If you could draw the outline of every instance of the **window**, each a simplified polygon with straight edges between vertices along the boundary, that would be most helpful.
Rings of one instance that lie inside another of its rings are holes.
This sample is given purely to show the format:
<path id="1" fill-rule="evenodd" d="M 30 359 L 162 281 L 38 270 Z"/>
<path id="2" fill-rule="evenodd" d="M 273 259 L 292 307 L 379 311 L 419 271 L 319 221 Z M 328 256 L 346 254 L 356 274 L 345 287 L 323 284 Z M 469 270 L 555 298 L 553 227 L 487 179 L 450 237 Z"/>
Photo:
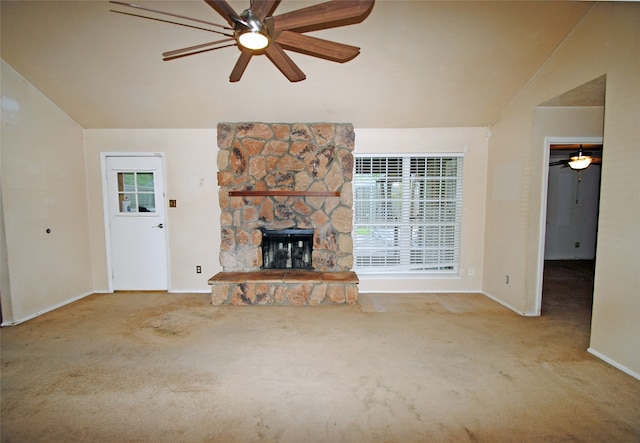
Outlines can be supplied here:
<path id="1" fill-rule="evenodd" d="M 155 200 L 154 179 L 153 172 L 119 172 L 117 176 L 118 178 L 118 197 L 120 205 L 120 212 L 155 212 Z"/>
<path id="2" fill-rule="evenodd" d="M 462 156 L 453 155 L 443 156 L 383 156 L 361 155 L 356 157 L 356 166 L 354 180 L 354 245 L 355 269 L 361 272 L 390 273 L 396 272 L 443 273 L 457 273 L 459 266 L 459 239 L 462 193 Z"/>

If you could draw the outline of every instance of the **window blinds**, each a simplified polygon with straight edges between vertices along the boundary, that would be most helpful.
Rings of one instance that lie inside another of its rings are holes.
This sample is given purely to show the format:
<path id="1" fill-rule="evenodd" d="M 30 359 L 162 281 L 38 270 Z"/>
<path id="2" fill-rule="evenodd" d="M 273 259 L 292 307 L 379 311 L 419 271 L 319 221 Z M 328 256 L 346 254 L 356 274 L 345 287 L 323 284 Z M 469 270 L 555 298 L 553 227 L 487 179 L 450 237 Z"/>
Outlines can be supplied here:
<path id="1" fill-rule="evenodd" d="M 439 156 L 380 156 L 362 155 L 357 157 L 354 181 L 354 245 L 355 267 L 358 271 L 382 273 L 405 272 L 420 272 L 457 273 L 459 265 L 459 240 L 462 193 L 462 156 L 455 155 Z"/>

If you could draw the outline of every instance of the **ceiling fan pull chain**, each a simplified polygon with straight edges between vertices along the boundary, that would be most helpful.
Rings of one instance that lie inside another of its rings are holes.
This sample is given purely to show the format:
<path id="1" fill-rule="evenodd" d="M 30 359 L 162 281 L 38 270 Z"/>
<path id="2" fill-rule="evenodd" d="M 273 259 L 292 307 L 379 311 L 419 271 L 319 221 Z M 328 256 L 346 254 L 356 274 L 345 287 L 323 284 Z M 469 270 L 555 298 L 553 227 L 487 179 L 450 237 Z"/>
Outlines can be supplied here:
<path id="1" fill-rule="evenodd" d="M 578 178 L 576 194 L 576 205 L 578 204 L 579 200 L 579 192 L 580 186 L 582 179 L 581 174 L 581 170 L 579 170 L 577 171 L 578 175 Z"/>

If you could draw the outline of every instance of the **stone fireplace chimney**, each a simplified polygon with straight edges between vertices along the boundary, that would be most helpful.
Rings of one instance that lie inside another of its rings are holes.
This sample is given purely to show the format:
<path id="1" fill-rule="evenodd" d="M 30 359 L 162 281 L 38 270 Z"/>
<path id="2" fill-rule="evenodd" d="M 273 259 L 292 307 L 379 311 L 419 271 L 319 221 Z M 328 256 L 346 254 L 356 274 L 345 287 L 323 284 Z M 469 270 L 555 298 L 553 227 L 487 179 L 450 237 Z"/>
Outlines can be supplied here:
<path id="1" fill-rule="evenodd" d="M 351 124 L 313 123 L 304 124 L 262 123 L 220 123 L 218 127 L 218 169 L 219 199 L 221 210 L 221 241 L 220 261 L 224 271 L 255 271 L 264 266 L 261 249 L 262 230 L 313 229 L 313 245 L 312 268 L 319 271 L 349 271 L 353 265 L 352 228 L 352 190 L 354 131 Z"/>
<path id="2" fill-rule="evenodd" d="M 287 304 L 291 305 L 354 304 L 358 301 L 358 277 L 351 270 L 353 263 L 352 220 L 353 191 L 352 187 L 354 132 L 351 124 L 313 123 L 220 123 L 218 127 L 218 178 L 221 213 L 221 241 L 220 260 L 223 270 L 209 280 L 212 290 L 212 304 L 259 305 Z M 276 236 L 275 243 L 262 248 L 265 236 Z M 307 237 L 290 237 L 304 233 Z"/>

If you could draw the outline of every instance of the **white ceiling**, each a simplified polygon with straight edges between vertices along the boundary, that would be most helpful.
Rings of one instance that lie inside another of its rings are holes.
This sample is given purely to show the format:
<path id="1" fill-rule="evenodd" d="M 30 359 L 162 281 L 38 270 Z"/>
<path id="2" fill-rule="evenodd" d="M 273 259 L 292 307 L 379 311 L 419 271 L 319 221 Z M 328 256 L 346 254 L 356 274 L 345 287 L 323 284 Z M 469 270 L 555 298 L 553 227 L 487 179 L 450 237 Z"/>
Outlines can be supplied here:
<path id="1" fill-rule="evenodd" d="M 239 53 L 236 48 L 228 48 L 163 63 L 161 52 L 218 39 L 215 34 L 108 12 L 114 6 L 105 1 L 1 1 L 1 57 L 84 128 L 213 128 L 221 121 L 317 121 L 350 122 L 357 127 L 430 127 L 487 126 L 524 85 L 592 6 L 591 2 L 554 1 L 550 2 L 402 1 L 378 0 L 368 18 L 360 24 L 316 32 L 312 35 L 361 47 L 361 55 L 343 65 L 295 53 L 288 53 L 307 75 L 307 80 L 291 84 L 264 56 L 254 57 L 239 83 L 227 81 Z M 141 1 L 135 3 L 188 16 L 225 23 L 211 7 L 199 1 Z M 282 1 L 275 14 L 314 4 L 320 1 Z M 228 2 L 238 11 L 248 8 L 249 0 Z"/>

